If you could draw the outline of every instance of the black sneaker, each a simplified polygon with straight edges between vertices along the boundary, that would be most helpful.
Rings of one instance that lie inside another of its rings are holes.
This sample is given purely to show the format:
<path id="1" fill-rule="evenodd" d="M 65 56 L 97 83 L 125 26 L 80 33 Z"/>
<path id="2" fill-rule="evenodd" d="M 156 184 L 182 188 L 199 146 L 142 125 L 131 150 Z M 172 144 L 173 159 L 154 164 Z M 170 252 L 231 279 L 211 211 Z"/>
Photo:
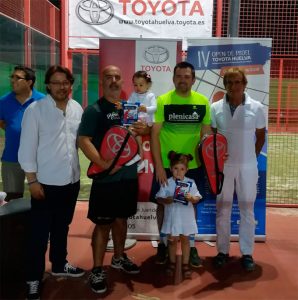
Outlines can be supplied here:
<path id="1" fill-rule="evenodd" d="M 161 243 L 159 243 L 158 246 L 157 253 L 155 261 L 156 264 L 165 264 L 167 262 L 168 254 L 168 250 L 165 244 Z"/>
<path id="2" fill-rule="evenodd" d="M 98 293 L 102 293 L 106 292 L 107 288 L 106 279 L 106 272 L 100 267 L 95 267 L 97 268 L 93 268 L 89 276 L 89 283 L 93 292 Z"/>
<path id="3" fill-rule="evenodd" d="M 229 256 L 228 254 L 225 254 L 221 252 L 219 252 L 213 259 L 213 264 L 216 268 L 220 268 L 224 266 L 227 263 Z"/>
<path id="4" fill-rule="evenodd" d="M 198 267 L 202 266 L 202 261 L 198 254 L 196 247 L 191 247 L 190 250 L 189 263 L 192 267 L 196 268 L 200 268 Z"/>
<path id="5" fill-rule="evenodd" d="M 116 269 L 120 269 L 129 274 L 136 274 L 140 272 L 140 268 L 129 259 L 125 253 L 123 253 L 123 255 L 121 258 L 117 259 L 115 259 L 114 255 L 112 258 L 111 267 L 115 268 Z"/>
<path id="6" fill-rule="evenodd" d="M 37 281 L 28 281 L 26 282 L 27 288 L 27 295 L 26 299 L 31 300 L 39 300 L 40 298 L 40 281 L 36 280 Z"/>
<path id="7" fill-rule="evenodd" d="M 52 270 L 52 275 L 55 276 L 73 277 L 80 277 L 84 275 L 85 273 L 86 272 L 82 269 L 78 267 L 73 266 L 69 263 L 67 262 L 64 266 L 63 270 Z"/>
<path id="8" fill-rule="evenodd" d="M 241 263 L 243 267 L 246 271 L 250 272 L 255 270 L 255 264 L 253 259 L 251 255 L 243 255 L 241 259 Z"/>

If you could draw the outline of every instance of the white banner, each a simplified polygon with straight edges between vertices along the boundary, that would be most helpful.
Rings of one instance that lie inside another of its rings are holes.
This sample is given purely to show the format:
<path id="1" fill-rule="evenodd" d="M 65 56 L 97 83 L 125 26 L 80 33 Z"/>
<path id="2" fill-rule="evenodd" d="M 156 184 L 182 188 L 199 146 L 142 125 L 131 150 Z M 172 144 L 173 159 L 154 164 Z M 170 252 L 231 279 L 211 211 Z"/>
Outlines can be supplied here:
<path id="1" fill-rule="evenodd" d="M 171 38 L 175 39 L 205 37 L 212 37 L 212 24 L 213 0 L 108 0 L 69 0 L 69 48 L 80 48 L 99 49 L 99 37 L 138 38 Z"/>
<path id="2" fill-rule="evenodd" d="M 172 81 L 173 71 L 177 58 L 177 41 L 149 40 L 148 41 L 142 40 L 137 40 L 136 45 L 135 58 L 136 56 L 135 65 L 136 71 L 140 70 L 145 71 L 151 76 L 153 84 L 151 89 L 154 93 L 156 97 L 174 88 Z"/>

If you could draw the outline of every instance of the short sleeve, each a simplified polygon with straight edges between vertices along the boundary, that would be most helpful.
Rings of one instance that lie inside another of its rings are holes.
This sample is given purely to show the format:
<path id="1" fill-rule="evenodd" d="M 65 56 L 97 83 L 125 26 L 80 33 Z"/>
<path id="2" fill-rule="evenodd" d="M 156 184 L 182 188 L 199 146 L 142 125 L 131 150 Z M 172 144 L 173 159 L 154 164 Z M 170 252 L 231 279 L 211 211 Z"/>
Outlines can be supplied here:
<path id="1" fill-rule="evenodd" d="M 265 114 L 264 107 L 261 103 L 258 108 L 256 118 L 257 116 L 256 121 L 256 127 L 257 129 L 261 129 L 266 127 L 266 118 Z"/>
<path id="2" fill-rule="evenodd" d="M 93 137 L 96 135 L 96 131 L 98 126 L 99 121 L 100 122 L 99 118 L 100 116 L 100 112 L 96 111 L 96 109 L 92 106 L 88 106 L 85 110 L 82 116 L 81 122 L 78 131 L 78 135 L 81 136 L 86 136 Z"/>
<path id="3" fill-rule="evenodd" d="M 206 105 L 206 113 L 202 121 L 202 124 L 206 125 L 210 125 L 211 123 L 211 118 L 210 105 L 208 100 L 206 97 L 205 107 Z"/>
<path id="4" fill-rule="evenodd" d="M 157 108 L 155 113 L 154 116 L 155 123 L 160 123 L 164 122 L 164 104 L 163 100 L 161 96 L 160 95 L 157 99 Z"/>

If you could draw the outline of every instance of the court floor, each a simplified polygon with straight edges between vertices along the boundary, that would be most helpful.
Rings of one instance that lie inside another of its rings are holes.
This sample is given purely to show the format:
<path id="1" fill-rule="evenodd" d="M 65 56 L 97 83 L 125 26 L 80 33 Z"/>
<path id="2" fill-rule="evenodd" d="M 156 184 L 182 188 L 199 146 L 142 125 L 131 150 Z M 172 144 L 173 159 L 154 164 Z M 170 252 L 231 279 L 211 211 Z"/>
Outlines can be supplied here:
<path id="1" fill-rule="evenodd" d="M 267 208 L 266 232 L 267 232 L 266 242 L 256 243 L 254 256 L 257 266 L 254 272 L 248 273 L 242 270 L 239 260 L 239 250 L 237 241 L 232 243 L 230 252 L 231 258 L 230 263 L 220 270 L 214 270 L 211 263 L 211 258 L 217 253 L 215 248 L 203 242 L 197 242 L 196 246 L 203 260 L 203 267 L 193 271 L 192 280 L 182 280 L 180 267 L 177 263 L 175 278 L 167 278 L 163 266 L 154 264 L 154 257 L 156 250 L 149 241 L 138 241 L 134 247 L 127 251 L 128 256 L 134 260 L 142 268 L 139 275 L 128 275 L 108 267 L 111 261 L 112 253 L 106 252 L 105 263 L 107 269 L 109 290 L 104 294 L 97 294 L 92 292 L 88 284 L 88 271 L 83 278 L 69 279 L 52 277 L 49 273 L 45 273 L 44 287 L 42 293 L 42 299 L 124 299 L 157 300 L 194 299 L 231 300 L 262 299 L 291 300 L 298 299 L 298 209 L 292 208 Z M 72 223 L 69 235 L 69 261 L 89 271 L 92 267 L 92 259 L 90 243 L 90 238 L 93 226 L 86 218 L 87 202 L 78 202 L 73 223 Z M 47 261 L 47 270 L 50 271 L 50 265 Z M 181 258 L 178 251 L 178 263 Z"/>

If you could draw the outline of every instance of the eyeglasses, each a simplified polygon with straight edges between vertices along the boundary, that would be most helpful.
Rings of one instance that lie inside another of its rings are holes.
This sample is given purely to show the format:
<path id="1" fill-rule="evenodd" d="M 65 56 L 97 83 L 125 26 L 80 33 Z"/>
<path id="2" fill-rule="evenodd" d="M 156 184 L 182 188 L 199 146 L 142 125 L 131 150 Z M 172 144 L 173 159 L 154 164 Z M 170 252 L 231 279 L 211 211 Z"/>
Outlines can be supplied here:
<path id="1" fill-rule="evenodd" d="M 26 78 L 18 76 L 19 75 L 12 75 L 9 77 L 11 80 L 15 80 L 14 79 L 18 81 L 21 80 L 28 80 Z"/>
<path id="2" fill-rule="evenodd" d="M 50 81 L 49 83 L 53 85 L 54 86 L 60 86 L 67 87 L 71 85 L 72 84 L 68 81 L 58 82 L 60 81 Z"/>

